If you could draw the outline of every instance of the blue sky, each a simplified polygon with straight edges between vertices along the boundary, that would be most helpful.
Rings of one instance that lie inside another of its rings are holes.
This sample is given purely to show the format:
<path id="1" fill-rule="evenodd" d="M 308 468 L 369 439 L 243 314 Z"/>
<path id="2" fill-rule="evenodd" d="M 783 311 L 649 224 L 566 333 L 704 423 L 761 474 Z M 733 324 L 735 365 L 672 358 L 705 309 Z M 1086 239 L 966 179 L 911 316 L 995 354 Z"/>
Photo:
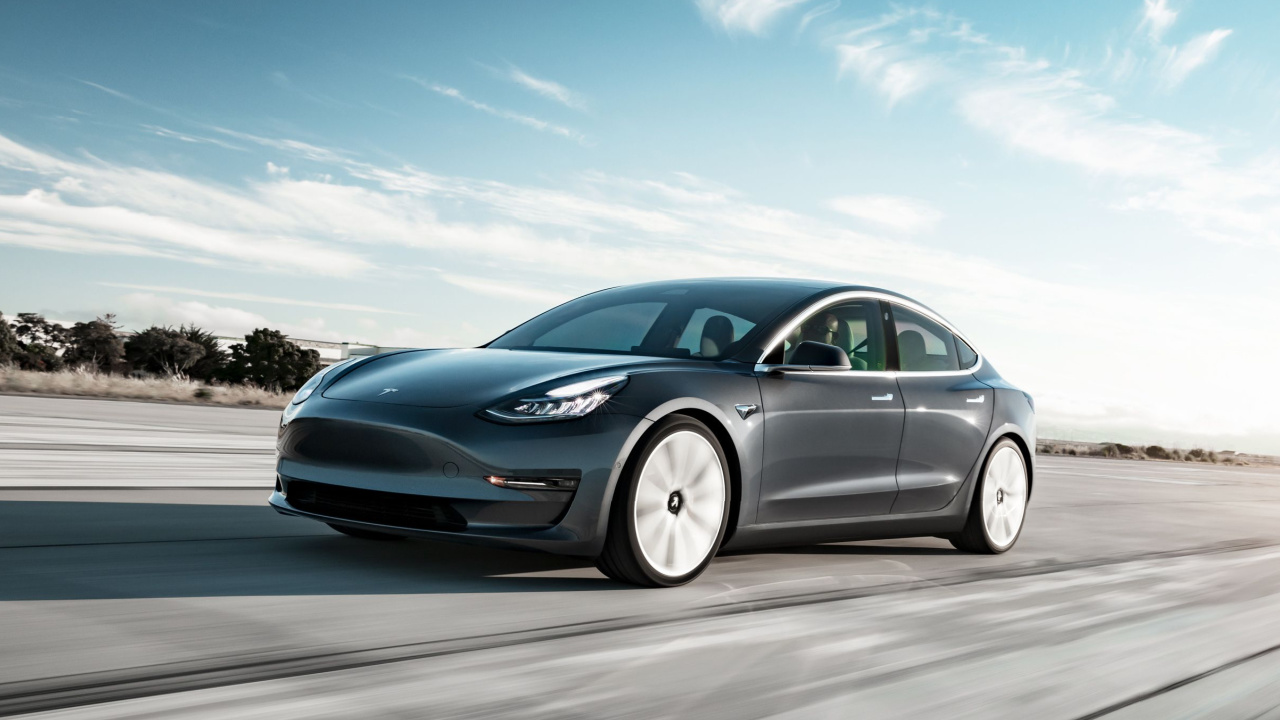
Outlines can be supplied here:
<path id="1" fill-rule="evenodd" d="M 75 321 L 113 310 L 128 327 L 192 321 L 228 335 L 268 324 L 300 337 L 428 346 L 478 344 L 556 302 L 602 286 L 672 277 L 746 274 L 820 277 L 883 286 L 915 296 L 954 320 L 1010 379 L 1037 394 L 1043 435 L 1280 451 L 1277 313 L 1280 309 L 1279 15 L 1269 4 L 1166 0 L 1048 4 L 1017 2 L 893 4 L 839 0 L 699 0 L 637 3 L 6 3 L 0 10 L 0 309 Z"/>

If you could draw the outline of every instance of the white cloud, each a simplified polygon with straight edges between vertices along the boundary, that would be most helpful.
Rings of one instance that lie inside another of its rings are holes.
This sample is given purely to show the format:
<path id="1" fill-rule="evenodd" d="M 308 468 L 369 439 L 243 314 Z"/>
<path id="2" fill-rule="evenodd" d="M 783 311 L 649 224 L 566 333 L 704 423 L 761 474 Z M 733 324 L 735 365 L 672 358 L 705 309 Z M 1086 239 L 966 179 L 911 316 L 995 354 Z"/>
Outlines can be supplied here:
<path id="1" fill-rule="evenodd" d="M 1177 18 L 1178 12 L 1168 7 L 1168 0 L 1144 0 L 1143 18 L 1139 29 L 1146 28 L 1152 41 L 1159 42 L 1167 30 L 1173 25 Z"/>
<path id="2" fill-rule="evenodd" d="M 357 304 L 312 301 L 247 293 L 239 293 L 199 290 L 198 289 L 108 282 L 99 282 L 103 286 L 162 293 L 235 300 L 251 302 L 296 306 L 380 314 L 411 315 L 410 313 Z"/>
<path id="3" fill-rule="evenodd" d="M 238 336 L 246 334 L 257 328 L 270 328 L 280 330 L 290 336 L 303 338 L 342 341 L 336 333 L 323 333 L 326 337 L 318 337 L 306 333 L 315 331 L 316 327 L 305 327 L 274 322 L 262 315 L 234 307 L 215 306 L 197 301 L 179 301 L 149 293 L 127 293 L 118 299 L 119 305 L 118 319 L 124 326 L 139 329 L 154 325 L 169 326 L 194 325 L 221 336 Z"/>
<path id="4" fill-rule="evenodd" d="M 458 101 L 476 110 L 538 130 L 573 140 L 581 144 L 588 144 L 587 138 L 578 131 L 548 122 L 535 117 L 496 107 L 471 99 L 455 88 L 402 74 L 401 78 L 417 84 L 426 89 Z"/>
<path id="5" fill-rule="evenodd" d="M 926 88 L 938 80 L 942 74 L 942 67 L 931 58 L 910 56 L 899 47 L 890 46 L 878 41 L 871 41 L 866 43 L 840 45 L 837 49 L 840 73 L 854 71 L 866 82 L 874 84 L 886 97 L 890 108 L 901 100 Z"/>
<path id="6" fill-rule="evenodd" d="M 762 35 L 775 18 L 793 7 L 803 4 L 808 0 L 696 0 L 697 6 L 706 21 L 731 33 L 743 31 L 756 35 Z"/>
<path id="7" fill-rule="evenodd" d="M 518 282 L 513 282 L 508 279 L 496 279 L 463 275 L 450 271 L 438 270 L 440 279 L 452 285 L 469 290 L 481 295 L 516 299 L 526 301 L 545 310 L 567 301 L 582 293 L 557 291 Z"/>
<path id="8" fill-rule="evenodd" d="M 1155 293 L 1081 286 L 1032 277 L 983 258 L 846 228 L 842 224 L 752 201 L 737 190 L 681 172 L 654 181 L 588 173 L 569 186 L 537 187 L 433 174 L 410 166 L 384 167 L 305 143 L 260 137 L 262 146 L 302 163 L 328 157 L 329 181 L 301 180 L 278 175 L 233 188 L 100 161 L 72 162 L 0 138 L 0 170 L 9 184 L 25 181 L 35 187 L 21 195 L 0 197 L 0 241 L 71 252 L 118 252 L 258 270 L 269 262 L 286 271 L 334 275 L 351 258 L 372 266 L 372 257 L 387 260 L 382 277 L 413 276 L 404 259 L 449 270 L 444 281 L 473 293 L 476 300 L 500 296 L 499 311 L 477 315 L 484 325 L 468 326 L 457 317 L 423 319 L 427 327 L 382 327 L 366 330 L 374 342 L 398 345 L 468 345 L 491 339 L 511 322 L 573 294 L 609 285 L 678 277 L 737 275 L 816 277 L 891 287 L 945 310 L 1013 379 L 1033 392 L 1060 387 L 1063 377 L 1079 378 L 1078 347 L 1107 347 L 1113 357 L 1133 359 L 1088 377 L 1080 402 L 1126 406 L 1133 418 L 1153 413 L 1171 427 L 1205 426 L 1241 429 L 1266 422 L 1244 407 L 1224 406 L 1196 414 L 1166 397 L 1170 383 L 1215 382 L 1216 367 L 1152 361 L 1152 347 L 1165 354 L 1171 328 L 1204 327 L 1197 340 L 1243 362 L 1235 369 L 1242 377 L 1263 376 L 1264 360 L 1279 351 L 1270 335 L 1242 328 L 1250 320 L 1190 292 Z M 1008 112 L 1027 114 L 1022 103 L 1049 103 L 1048 119 L 1065 107 L 1084 116 L 1082 145 L 1070 136 L 1081 119 L 1071 116 L 1038 135 L 1023 136 L 1018 147 L 1066 163 L 1083 156 L 1090 171 L 1192 195 L 1148 194 L 1133 197 L 1145 207 L 1237 222 L 1271 223 L 1245 207 L 1238 218 L 1223 215 L 1233 205 L 1219 200 L 1280 186 L 1277 162 L 1257 165 L 1249 174 L 1217 171 L 1217 146 L 1158 127 L 1150 136 L 1114 132 L 1111 104 L 1067 77 L 1045 85 L 1046 69 L 1032 62 L 982 84 L 966 79 L 956 99 L 979 89 L 1011 92 Z M 318 318 L 284 325 L 239 308 L 169 299 L 180 294 L 168 285 L 130 295 L 128 322 L 199 323 L 231 335 L 267 325 L 305 339 L 354 339 Z M 1208 168 L 1197 184 L 1171 185 L 1164 180 L 1172 173 Z M 877 218 L 920 228 L 922 214 L 894 216 L 880 203 Z M 1080 322 L 1081 318 L 1110 318 L 1118 306 L 1143 323 Z M 1136 144 L 1136 155 L 1122 161 L 1106 159 L 1116 144 Z M 285 299 L 229 293 L 206 294 L 246 303 Z M 1070 416 L 1055 409 L 1051 392 L 1042 407 L 1045 419 Z M 1016 130 L 988 118 L 992 134 L 1002 138 Z"/>
<path id="9" fill-rule="evenodd" d="M 803 33 L 813 21 L 822 16 L 830 13 L 838 9 L 841 4 L 841 0 L 831 0 L 806 12 L 803 16 L 797 28 L 797 33 Z"/>
<path id="10" fill-rule="evenodd" d="M 286 166 L 279 166 L 268 160 L 266 168 L 269 175 L 289 175 L 290 168 Z"/>
<path id="11" fill-rule="evenodd" d="M 877 194 L 867 195 L 837 197 L 828 201 L 828 205 L 832 210 L 896 230 L 908 233 L 932 230 L 942 218 L 942 213 L 921 200 L 906 197 Z"/>
<path id="12" fill-rule="evenodd" d="M 586 110 L 587 106 L 585 100 L 581 95 L 554 81 L 535 77 L 515 66 L 511 66 L 507 74 L 509 79 L 534 92 L 576 110 Z"/>
<path id="13" fill-rule="evenodd" d="M 959 18 L 926 10 L 897 10 L 840 37 L 835 46 L 839 69 L 855 71 L 863 82 L 885 96 L 888 104 L 926 88 L 945 93 L 968 124 L 1021 151 L 1119 181 L 1114 207 L 1127 210 L 1157 210 L 1173 215 L 1206 239 L 1280 245 L 1280 177 L 1274 157 L 1232 165 L 1223 162 L 1221 144 L 1210 137 L 1155 120 L 1139 118 L 1118 109 L 1116 99 L 1088 84 L 1082 71 L 1029 57 L 1025 48 L 997 44 Z M 1172 61 L 1178 78 L 1209 59 L 1228 31 L 1214 31 L 1179 48 Z M 902 66 L 927 68 L 923 73 L 902 72 Z M 947 82 L 927 82 L 931 72 Z M 1151 8 L 1159 18 L 1164 5 Z"/>
<path id="14" fill-rule="evenodd" d="M 1191 72 L 1213 59 L 1218 52 L 1223 41 L 1233 32 L 1229 29 L 1218 29 L 1195 37 L 1182 46 L 1169 48 L 1163 70 L 1163 83 L 1168 87 L 1174 87 L 1182 83 Z"/>

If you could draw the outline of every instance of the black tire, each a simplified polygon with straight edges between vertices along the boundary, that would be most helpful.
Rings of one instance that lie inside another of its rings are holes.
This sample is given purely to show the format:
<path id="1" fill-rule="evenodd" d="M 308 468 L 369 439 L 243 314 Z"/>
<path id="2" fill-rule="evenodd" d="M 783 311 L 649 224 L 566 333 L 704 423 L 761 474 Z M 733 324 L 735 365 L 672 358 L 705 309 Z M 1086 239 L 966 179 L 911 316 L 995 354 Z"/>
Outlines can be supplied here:
<path id="1" fill-rule="evenodd" d="M 367 530 L 330 523 L 326 523 L 331 528 L 345 535 L 352 537 L 366 540 L 385 541 L 397 541 L 406 539 L 402 536 L 398 535 Z"/>
<path id="2" fill-rule="evenodd" d="M 994 541 L 989 534 L 982 512 L 983 494 L 986 487 L 985 479 L 992 460 L 1002 448 L 1011 448 L 1017 452 L 1025 470 L 1026 461 L 1018 445 L 1008 438 L 1004 438 L 993 446 L 984 460 L 982 468 L 975 480 L 975 485 L 965 526 L 960 532 L 946 537 L 956 549 L 967 552 L 981 554 L 999 554 L 1007 551 L 1015 545 L 1025 525 L 1025 505 L 1023 511 L 1023 517 L 1012 539 L 1004 547 Z"/>
<path id="3" fill-rule="evenodd" d="M 644 587 L 672 587 L 686 584 L 700 575 L 714 558 L 724 538 L 732 505 L 730 467 L 721 444 L 704 424 L 688 416 L 672 415 L 659 422 L 633 452 L 622 471 L 611 507 L 607 533 L 602 553 L 596 560 L 596 566 L 604 574 L 614 580 Z M 705 558 L 692 570 L 678 575 L 666 575 L 646 558 L 638 538 L 634 511 L 639 479 L 648 459 L 665 439 L 680 432 L 693 432 L 704 438 L 714 451 L 720 465 L 724 486 L 723 504 L 719 526 L 710 549 Z"/>

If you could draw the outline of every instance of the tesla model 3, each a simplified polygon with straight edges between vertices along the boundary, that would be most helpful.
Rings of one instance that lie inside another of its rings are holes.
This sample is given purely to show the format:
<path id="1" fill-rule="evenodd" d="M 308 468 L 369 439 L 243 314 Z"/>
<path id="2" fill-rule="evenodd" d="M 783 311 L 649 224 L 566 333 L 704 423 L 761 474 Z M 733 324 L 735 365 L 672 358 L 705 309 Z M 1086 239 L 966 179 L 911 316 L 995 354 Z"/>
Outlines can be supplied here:
<path id="1" fill-rule="evenodd" d="M 919 302 L 889 291 L 817 281 L 719 278 L 642 284 L 597 291 L 549 310 L 479 348 L 400 351 L 346 361 L 326 368 L 303 385 L 283 414 L 278 439 L 277 483 L 269 502 L 281 513 L 316 519 L 347 535 L 374 540 L 418 537 L 540 550 L 590 558 L 610 578 L 646 586 L 678 586 L 699 576 L 720 550 L 913 536 L 939 536 L 965 552 L 1000 553 L 1014 546 L 1022 530 L 1034 475 L 1035 420 L 1033 398 L 1004 380 L 980 351 L 952 323 Z"/>

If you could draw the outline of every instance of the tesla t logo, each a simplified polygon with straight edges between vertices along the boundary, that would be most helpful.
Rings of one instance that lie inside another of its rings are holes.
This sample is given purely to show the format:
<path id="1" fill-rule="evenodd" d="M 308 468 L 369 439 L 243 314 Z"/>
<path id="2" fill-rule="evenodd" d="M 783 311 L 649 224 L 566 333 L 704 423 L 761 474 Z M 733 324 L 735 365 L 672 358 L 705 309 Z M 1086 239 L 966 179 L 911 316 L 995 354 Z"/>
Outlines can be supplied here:
<path id="1" fill-rule="evenodd" d="M 384 388 L 378 395 L 379 397 L 386 394 L 398 392 L 398 388 Z"/>

